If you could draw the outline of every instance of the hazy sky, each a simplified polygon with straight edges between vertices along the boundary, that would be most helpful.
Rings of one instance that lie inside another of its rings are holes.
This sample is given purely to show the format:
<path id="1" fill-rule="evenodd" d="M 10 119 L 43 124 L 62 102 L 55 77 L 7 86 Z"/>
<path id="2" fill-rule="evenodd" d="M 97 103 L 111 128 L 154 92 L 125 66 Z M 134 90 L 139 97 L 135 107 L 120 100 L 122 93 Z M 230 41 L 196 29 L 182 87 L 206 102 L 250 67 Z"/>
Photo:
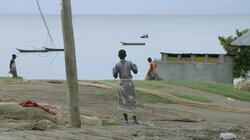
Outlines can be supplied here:
<path id="1" fill-rule="evenodd" d="M 136 15 L 140 14 L 171 14 L 169 15 L 178 14 L 232 14 L 245 13 L 250 14 L 250 0 L 71 0 L 72 4 L 73 12 L 75 14 L 118 14 L 118 15 L 123 14 L 132 14 Z M 0 0 L 0 13 L 38 13 L 38 12 L 35 0 Z M 54 14 L 58 14 L 60 11 L 60 0 L 39 0 L 42 7 L 44 13 Z"/>

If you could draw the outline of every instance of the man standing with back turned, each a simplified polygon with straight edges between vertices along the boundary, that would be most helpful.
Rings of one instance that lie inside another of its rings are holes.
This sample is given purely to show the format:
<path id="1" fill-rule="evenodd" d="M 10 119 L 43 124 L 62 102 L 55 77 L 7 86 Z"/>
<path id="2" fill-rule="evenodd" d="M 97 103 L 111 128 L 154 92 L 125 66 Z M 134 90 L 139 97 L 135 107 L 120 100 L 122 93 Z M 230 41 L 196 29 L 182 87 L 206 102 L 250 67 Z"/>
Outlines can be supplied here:
<path id="1" fill-rule="evenodd" d="M 123 113 L 124 117 L 126 123 L 128 123 L 128 113 L 134 114 L 133 115 L 133 124 L 139 124 L 135 113 L 137 108 L 136 101 L 136 95 L 133 81 L 132 80 L 131 70 L 135 74 L 137 74 L 138 71 L 137 66 L 130 61 L 125 60 L 126 55 L 126 51 L 122 49 L 122 50 L 119 51 L 118 56 L 119 57 L 121 61 L 115 65 L 115 68 L 113 68 L 113 74 L 114 78 L 117 78 L 119 74 L 119 78 L 120 78 L 118 91 L 119 95 L 119 107 Z"/>

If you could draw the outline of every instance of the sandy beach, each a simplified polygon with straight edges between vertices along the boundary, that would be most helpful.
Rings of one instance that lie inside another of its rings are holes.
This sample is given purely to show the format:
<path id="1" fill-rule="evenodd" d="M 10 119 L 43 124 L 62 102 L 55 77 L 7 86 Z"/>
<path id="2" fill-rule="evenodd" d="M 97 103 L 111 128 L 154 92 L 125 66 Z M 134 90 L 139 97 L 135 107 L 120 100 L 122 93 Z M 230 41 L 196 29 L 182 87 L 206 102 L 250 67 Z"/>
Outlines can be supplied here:
<path id="1" fill-rule="evenodd" d="M 52 140 L 56 139 L 75 140 L 104 140 L 108 139 L 121 140 L 131 139 L 146 140 L 171 140 L 175 139 L 182 140 L 214 140 L 219 139 L 220 132 L 230 132 L 236 134 L 238 139 L 250 139 L 250 129 L 249 125 L 250 119 L 249 114 L 236 113 L 183 105 L 174 103 L 161 103 L 139 102 L 138 116 L 141 125 L 124 124 L 122 115 L 117 109 L 118 105 L 116 93 L 116 90 L 110 87 L 97 81 L 79 81 L 80 101 L 80 109 L 82 120 L 82 128 L 78 129 L 70 127 L 67 120 L 66 86 L 64 81 L 48 80 L 20 80 L 16 81 L 0 81 L 0 105 L 15 106 L 22 100 L 28 99 L 47 106 L 54 111 L 57 115 L 51 117 L 56 119 L 55 123 L 50 117 L 42 117 L 28 119 L 22 118 L 9 118 L 3 117 L 4 113 L 0 114 L 1 127 L 0 128 L 0 140 Z M 194 92 L 203 94 L 215 99 L 223 101 L 225 97 L 209 93 L 204 91 L 181 87 L 176 86 L 168 87 L 168 91 L 173 90 L 190 90 Z M 231 103 L 246 109 L 250 103 L 240 101 L 236 101 Z M 227 104 L 226 102 L 221 104 Z M 41 112 L 45 114 L 46 112 Z"/>

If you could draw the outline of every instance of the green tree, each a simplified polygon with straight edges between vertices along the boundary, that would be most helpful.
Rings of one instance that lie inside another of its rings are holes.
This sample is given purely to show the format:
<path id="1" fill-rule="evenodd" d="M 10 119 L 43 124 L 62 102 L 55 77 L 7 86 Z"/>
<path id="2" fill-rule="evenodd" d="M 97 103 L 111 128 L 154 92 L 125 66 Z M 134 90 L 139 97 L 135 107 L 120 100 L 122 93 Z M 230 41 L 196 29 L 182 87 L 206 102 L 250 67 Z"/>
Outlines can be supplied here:
<path id="1" fill-rule="evenodd" d="M 236 35 L 232 36 L 222 37 L 220 35 L 219 40 L 220 42 L 223 47 L 229 56 L 233 56 L 234 61 L 233 74 L 234 78 L 245 78 L 248 76 L 248 72 L 250 69 L 250 46 L 243 46 L 237 47 L 230 44 L 236 39 L 243 35 L 243 34 L 247 32 L 247 29 L 242 31 L 236 30 Z M 239 48 L 241 49 L 238 49 Z"/>

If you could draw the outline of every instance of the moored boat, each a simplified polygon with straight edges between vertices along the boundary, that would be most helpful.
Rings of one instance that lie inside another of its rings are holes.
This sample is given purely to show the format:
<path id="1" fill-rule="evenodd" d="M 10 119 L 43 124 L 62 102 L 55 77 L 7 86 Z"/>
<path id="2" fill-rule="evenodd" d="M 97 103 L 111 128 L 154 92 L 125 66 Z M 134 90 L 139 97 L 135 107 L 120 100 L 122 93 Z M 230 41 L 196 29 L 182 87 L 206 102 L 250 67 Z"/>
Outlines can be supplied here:
<path id="1" fill-rule="evenodd" d="M 51 48 L 44 47 L 45 50 L 50 51 L 64 51 L 64 49 Z"/>
<path id="2" fill-rule="evenodd" d="M 144 34 L 140 37 L 143 38 L 148 38 L 150 37 L 146 34 Z"/>
<path id="3" fill-rule="evenodd" d="M 145 45 L 145 43 L 133 43 L 125 42 L 121 42 L 123 46 L 124 45 Z"/>
<path id="4" fill-rule="evenodd" d="M 21 53 L 28 53 L 41 52 L 49 52 L 46 50 L 30 50 L 20 49 L 16 49 Z"/>

